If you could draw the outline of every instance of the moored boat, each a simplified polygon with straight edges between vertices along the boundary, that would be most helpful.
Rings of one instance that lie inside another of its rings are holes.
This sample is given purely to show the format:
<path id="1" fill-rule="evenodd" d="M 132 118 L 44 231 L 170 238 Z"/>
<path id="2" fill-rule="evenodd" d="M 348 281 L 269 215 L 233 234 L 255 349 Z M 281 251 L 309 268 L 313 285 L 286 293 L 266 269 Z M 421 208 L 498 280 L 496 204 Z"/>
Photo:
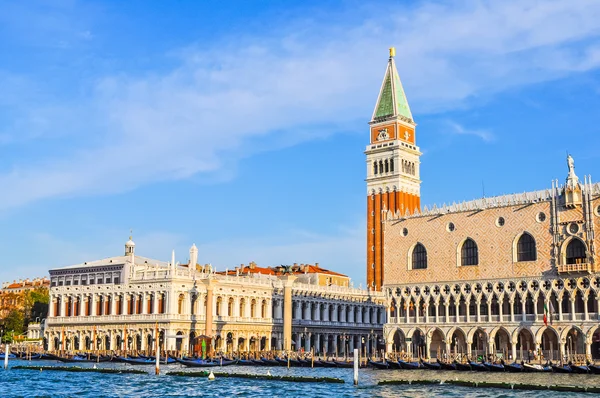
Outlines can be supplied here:
<path id="1" fill-rule="evenodd" d="M 424 368 L 431 370 L 440 370 L 441 368 L 441 364 L 438 362 L 433 362 L 421 361 L 421 365 L 422 364 Z"/>
<path id="2" fill-rule="evenodd" d="M 399 363 L 401 368 L 405 370 L 413 370 L 421 368 L 421 364 L 418 362 L 409 362 L 401 360 L 398 360 L 398 364 Z"/>
<path id="3" fill-rule="evenodd" d="M 238 365 L 243 366 L 253 366 L 255 365 L 252 360 L 244 359 L 239 359 L 237 362 Z"/>
<path id="4" fill-rule="evenodd" d="M 455 363 L 449 363 L 441 361 L 438 358 L 437 363 L 439 363 L 442 370 L 457 370 L 456 365 Z"/>
<path id="5" fill-rule="evenodd" d="M 8 355 L 8 359 L 17 359 L 17 355 L 13 354 L 14 353 L 9 353 Z M 0 360 L 4 360 L 6 356 L 6 354 L 4 353 L 0 353 Z"/>
<path id="6" fill-rule="evenodd" d="M 477 371 L 489 371 L 489 370 L 484 364 L 476 362 L 470 361 L 469 362 L 472 370 Z"/>
<path id="7" fill-rule="evenodd" d="M 389 364 L 385 361 L 380 362 L 376 361 L 369 360 L 368 362 L 369 366 L 370 366 L 376 369 L 381 369 L 381 370 L 385 369 L 389 369 Z"/>
<path id="8" fill-rule="evenodd" d="M 600 365 L 588 364 L 588 368 L 590 373 L 595 374 L 600 374 Z"/>
<path id="9" fill-rule="evenodd" d="M 465 363 L 455 362 L 456 370 L 463 371 L 469 371 L 473 370 L 470 363 Z"/>
<path id="10" fill-rule="evenodd" d="M 570 365 L 570 367 L 573 373 L 582 374 L 586 374 L 590 372 L 590 370 L 588 366 L 582 365 Z"/>
<path id="11" fill-rule="evenodd" d="M 573 372 L 571 367 L 570 366 L 565 364 L 566 365 L 551 365 L 552 371 L 555 373 L 571 373 Z"/>
<path id="12" fill-rule="evenodd" d="M 514 373 L 523 371 L 523 365 L 520 364 L 515 362 L 516 363 L 508 364 L 504 364 L 505 371 Z"/>
<path id="13" fill-rule="evenodd" d="M 537 364 L 530 364 L 527 363 L 523 364 L 523 371 L 528 372 L 551 372 L 552 368 L 549 366 L 544 366 Z"/>
<path id="14" fill-rule="evenodd" d="M 503 364 L 499 364 L 488 362 L 484 362 L 483 364 L 489 371 L 496 372 L 503 372 L 505 371 L 505 367 Z"/>
<path id="15" fill-rule="evenodd" d="M 186 366 L 191 367 L 209 367 L 228 366 L 236 364 L 238 362 L 235 360 L 205 360 L 201 359 L 191 360 L 187 360 L 179 359 L 178 362 Z"/>
<path id="16" fill-rule="evenodd" d="M 336 367 L 336 363 L 332 361 L 323 360 L 319 360 L 319 361 L 323 367 L 332 368 L 332 367 Z"/>
<path id="17" fill-rule="evenodd" d="M 119 360 L 122 362 L 133 365 L 150 365 L 155 364 L 155 360 L 153 360 L 149 358 L 137 358 L 123 357 L 119 357 Z"/>
<path id="18" fill-rule="evenodd" d="M 263 366 L 279 366 L 279 362 L 277 360 L 273 359 L 261 358 L 262 363 L 263 361 Z"/>
<path id="19" fill-rule="evenodd" d="M 334 361 L 334 362 L 336 365 L 336 367 L 343 368 L 353 368 L 354 366 L 354 362 L 352 361 Z"/>

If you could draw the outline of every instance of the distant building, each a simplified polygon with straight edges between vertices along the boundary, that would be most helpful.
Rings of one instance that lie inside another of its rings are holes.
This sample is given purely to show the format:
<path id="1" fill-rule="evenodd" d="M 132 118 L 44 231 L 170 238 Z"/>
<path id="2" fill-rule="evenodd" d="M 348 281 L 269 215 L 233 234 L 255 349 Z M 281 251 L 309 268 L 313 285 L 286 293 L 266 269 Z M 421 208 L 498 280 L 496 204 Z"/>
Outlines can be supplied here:
<path id="1" fill-rule="evenodd" d="M 349 277 L 322 268 L 318 265 L 295 265 L 287 267 L 260 267 L 254 263 L 218 274 L 210 265 L 197 265 L 198 250 L 194 244 L 190 250 L 190 262 L 182 265 L 176 263 L 174 253 L 170 262 L 159 261 L 136 255 L 133 241 L 126 242 L 124 255 L 51 270 L 50 309 L 44 336 L 49 350 L 151 350 L 157 336 L 168 350 L 199 352 L 205 337 L 209 337 L 215 350 L 226 352 L 276 350 L 300 350 L 342 355 L 355 348 L 370 352 L 376 349 L 378 340 L 382 344 L 382 327 L 385 320 L 385 296 L 381 293 L 349 287 Z"/>
<path id="2" fill-rule="evenodd" d="M 50 285 L 50 280 L 44 277 L 43 278 L 27 279 L 10 282 L 3 282 L 0 292 L 0 319 L 5 317 L 13 310 L 24 310 L 24 299 L 26 291 L 38 289 L 48 289 Z"/>
<path id="3" fill-rule="evenodd" d="M 472 357 L 491 353 L 516 358 L 522 354 L 557 359 L 600 359 L 600 256 L 598 252 L 600 223 L 600 184 L 593 184 L 590 177 L 578 179 L 572 156 L 567 157 L 568 174 L 564 185 L 555 180 L 548 189 L 486 198 L 430 208 L 420 206 L 419 149 L 416 145 L 413 121 L 391 52 L 384 80 L 371 123 L 370 143 L 366 149 L 367 163 L 368 213 L 367 278 L 372 289 L 382 288 L 388 298 L 388 321 L 384 328 L 388 351 L 402 351 L 415 356 L 436 357 L 466 354 Z"/>

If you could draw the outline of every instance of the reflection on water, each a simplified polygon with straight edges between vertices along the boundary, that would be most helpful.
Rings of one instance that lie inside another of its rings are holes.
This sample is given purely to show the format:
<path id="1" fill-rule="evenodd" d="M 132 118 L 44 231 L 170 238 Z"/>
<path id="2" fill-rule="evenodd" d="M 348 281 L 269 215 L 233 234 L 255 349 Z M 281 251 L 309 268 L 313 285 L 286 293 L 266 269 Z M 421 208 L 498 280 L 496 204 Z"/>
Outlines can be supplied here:
<path id="1" fill-rule="evenodd" d="M 360 369 L 360 386 L 354 387 L 352 380 L 352 369 L 320 368 L 248 367 L 230 366 L 214 370 L 221 372 L 265 374 L 269 371 L 274 375 L 290 375 L 339 377 L 345 380 L 345 384 L 298 383 L 220 378 L 211 382 L 204 378 L 193 378 L 147 375 L 115 375 L 91 373 L 43 372 L 24 370 L 0 371 L 0 397 L 32 396 L 73 396 L 92 397 L 157 396 L 254 397 L 262 395 L 277 397 L 313 397 L 317 396 L 354 397 L 387 397 L 391 398 L 408 397 L 420 398 L 439 397 L 479 398 L 484 397 L 540 397 L 540 391 L 518 391 L 494 389 L 479 389 L 446 385 L 395 385 L 377 386 L 380 380 L 446 380 L 451 379 L 496 382 L 599 386 L 600 376 L 590 375 L 511 373 L 467 372 L 417 370 L 413 371 L 393 370 L 388 371 L 365 369 Z M 10 365 L 25 364 L 45 366 L 58 366 L 63 364 L 47 361 L 12 361 Z M 124 364 L 100 363 L 99 367 L 144 369 L 153 372 L 153 366 L 132 367 Z M 586 396 L 591 395 L 543 391 L 543 397 Z M 162 367 L 162 372 L 174 370 L 199 370 L 183 368 L 179 364 Z"/>

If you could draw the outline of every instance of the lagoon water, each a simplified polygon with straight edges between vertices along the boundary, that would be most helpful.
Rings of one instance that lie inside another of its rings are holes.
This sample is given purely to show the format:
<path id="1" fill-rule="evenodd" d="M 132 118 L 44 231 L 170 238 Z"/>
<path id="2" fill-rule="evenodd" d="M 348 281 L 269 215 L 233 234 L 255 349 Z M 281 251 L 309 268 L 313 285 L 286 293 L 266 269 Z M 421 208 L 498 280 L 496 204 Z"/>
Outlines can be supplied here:
<path id="1" fill-rule="evenodd" d="M 546 391 L 517 391 L 502 389 L 482 389 L 440 384 L 431 386 L 413 385 L 393 385 L 377 386 L 378 381 L 400 379 L 408 380 L 429 379 L 443 380 L 452 379 L 479 381 L 571 385 L 600 386 L 600 375 L 524 374 L 476 372 L 437 371 L 419 370 L 413 371 L 360 369 L 359 387 L 353 386 L 352 369 L 322 368 L 247 367 L 230 366 L 213 370 L 220 372 L 266 374 L 268 370 L 272 375 L 292 375 L 336 377 L 345 380 L 345 384 L 303 383 L 224 378 L 209 381 L 205 378 L 168 376 L 163 374 L 155 377 L 153 366 L 133 366 L 124 364 L 100 363 L 98 367 L 147 370 L 149 375 L 84 373 L 76 373 L 56 371 L 39 371 L 10 369 L 6 371 L 0 370 L 0 397 L 153 397 L 157 396 L 182 397 L 192 396 L 213 397 L 329 397 L 424 397 L 460 397 L 464 398 L 499 397 L 563 397 L 590 396 L 594 394 L 583 394 Z M 13 360 L 9 365 L 56 366 L 66 365 L 51 361 L 28 361 Z M 204 369 L 189 369 L 178 364 L 162 366 L 161 372 L 186 370 L 199 371 Z"/>

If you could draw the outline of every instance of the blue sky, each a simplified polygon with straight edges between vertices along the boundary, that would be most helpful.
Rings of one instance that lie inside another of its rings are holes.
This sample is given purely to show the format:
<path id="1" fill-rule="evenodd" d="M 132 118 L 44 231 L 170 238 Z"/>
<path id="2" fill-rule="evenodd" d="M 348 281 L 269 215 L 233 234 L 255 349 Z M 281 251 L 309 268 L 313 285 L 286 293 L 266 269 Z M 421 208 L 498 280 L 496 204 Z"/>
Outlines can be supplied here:
<path id="1" fill-rule="evenodd" d="M 43 275 L 50 268 L 121 254 L 131 228 L 139 254 L 168 261 L 174 248 L 179 262 L 187 261 L 189 247 L 196 242 L 200 261 L 223 269 L 251 261 L 266 265 L 312 262 L 349 274 L 357 285 L 365 282 L 365 168 L 363 152 L 368 139 L 368 124 L 386 66 L 388 46 L 397 47 L 397 65 L 417 124 L 417 141 L 422 150 L 422 204 L 468 200 L 481 196 L 484 184 L 486 196 L 548 188 L 552 179 L 566 177 L 565 151 L 574 154 L 577 174 L 599 176 L 600 68 L 600 3 L 596 0 L 534 1 L 431 1 L 413 2 L 307 1 L 301 2 L 249 1 L 62 1 L 0 3 L 0 281 Z"/>

